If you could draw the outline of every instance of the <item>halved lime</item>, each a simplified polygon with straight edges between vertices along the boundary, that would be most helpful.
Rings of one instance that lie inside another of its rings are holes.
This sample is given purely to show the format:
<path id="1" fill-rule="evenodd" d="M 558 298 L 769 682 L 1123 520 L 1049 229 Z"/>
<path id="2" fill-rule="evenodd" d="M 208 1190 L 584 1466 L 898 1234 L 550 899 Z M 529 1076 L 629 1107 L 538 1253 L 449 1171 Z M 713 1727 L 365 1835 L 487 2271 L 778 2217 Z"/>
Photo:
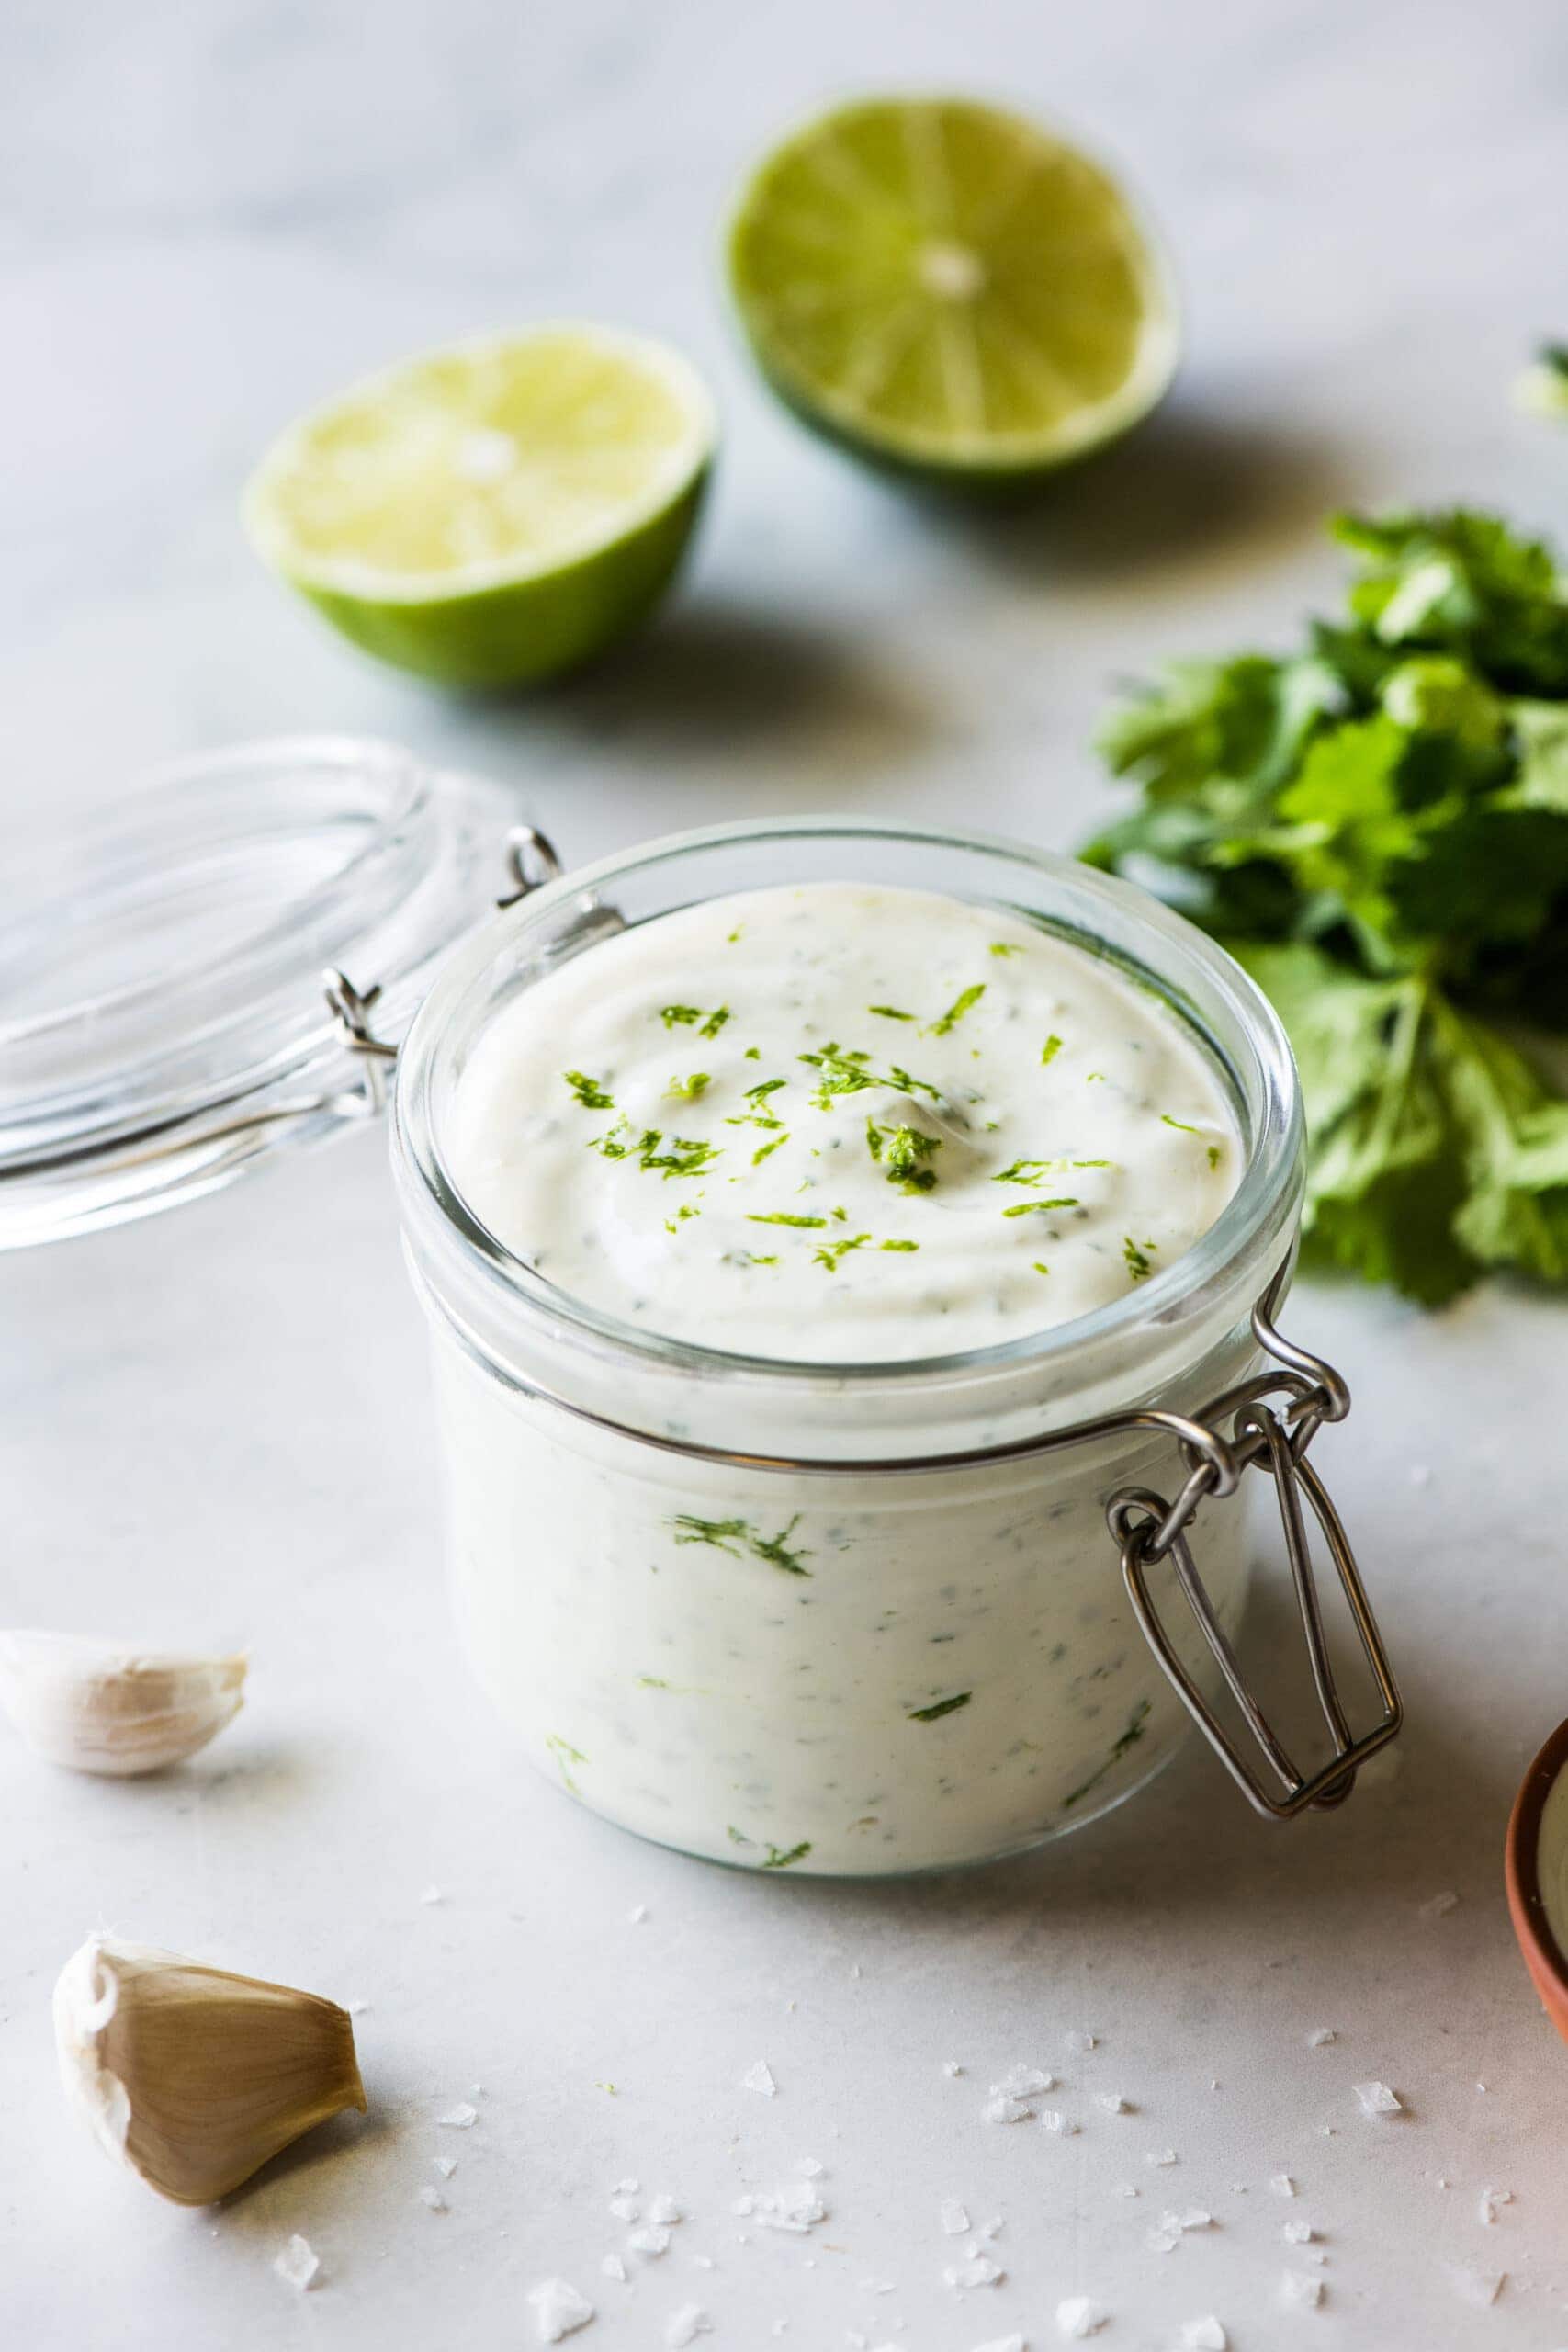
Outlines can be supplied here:
<path id="1" fill-rule="evenodd" d="M 863 455 L 926 478 L 971 487 L 1026 483 L 1112 440 L 1147 413 L 1169 386 L 1178 353 L 1177 300 L 1162 254 L 1108 173 L 1053 134 L 1012 114 L 962 98 L 935 96 L 874 99 L 849 104 L 796 131 L 765 159 L 742 196 L 730 232 L 729 279 L 746 332 L 767 379 L 803 419 Z"/>
<path id="2" fill-rule="evenodd" d="M 451 685 L 491 687 L 538 682 L 593 655 L 642 619 L 670 582 L 692 531 L 713 452 L 716 425 L 709 395 L 690 364 L 660 343 L 593 325 L 557 323 L 460 343 L 406 361 L 358 384 L 288 429 L 266 455 L 243 496 L 245 526 L 261 557 L 359 646 L 390 662 Z"/>

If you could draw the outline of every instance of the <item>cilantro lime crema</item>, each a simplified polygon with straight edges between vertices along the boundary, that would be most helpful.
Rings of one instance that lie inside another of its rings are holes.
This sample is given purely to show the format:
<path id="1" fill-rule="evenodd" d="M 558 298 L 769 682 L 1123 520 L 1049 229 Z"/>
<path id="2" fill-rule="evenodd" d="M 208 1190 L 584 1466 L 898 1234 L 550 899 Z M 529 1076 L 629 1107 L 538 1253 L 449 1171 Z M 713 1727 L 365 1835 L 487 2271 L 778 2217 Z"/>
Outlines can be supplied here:
<path id="1" fill-rule="evenodd" d="M 570 1296 L 660 1335 L 763 1358 L 868 1363 L 950 1354 L 994 1344 L 1088 1314 L 1168 1268 L 1215 1221 L 1239 1174 L 1235 1130 L 1215 1069 L 1166 1005 L 1087 950 L 981 906 L 903 889 L 816 884 L 736 895 L 661 916 L 595 946 L 515 1000 L 477 1043 L 458 1089 L 448 1160 L 458 1187 L 496 1238 Z"/>
<path id="2" fill-rule="evenodd" d="M 470 1663 L 538 1765 L 583 1803 L 644 1836 L 761 1871 L 880 1873 L 985 1858 L 1071 1828 L 1118 1801 L 1172 1753 L 1186 1721 L 1134 1622 L 1104 1519 L 1110 1491 L 1181 1478 L 1170 1442 L 1140 1430 L 1049 1455 L 888 1468 L 887 1456 L 943 1455 L 1083 1416 L 1027 1359 L 987 1369 L 998 1395 L 957 1421 L 948 1379 L 913 1363 L 987 1349 L 1143 1291 L 1211 1226 L 1239 1178 L 1241 1148 L 1219 1074 L 1172 1011 L 1089 951 L 977 905 L 902 889 L 813 883 L 702 902 L 607 936 L 513 997 L 474 1040 L 457 1076 L 445 1149 L 450 1174 L 488 1228 L 558 1291 L 641 1331 L 765 1361 L 740 1378 L 596 1341 L 592 1422 L 548 1400 L 592 1374 L 538 1317 L 517 1378 L 502 1376 L 446 1317 L 434 1322 L 457 1613 Z M 1254 1343 L 1241 1327 L 1210 1335 L 1163 1400 L 1191 1408 L 1246 1375 Z M 1224 1623 L 1235 1623 L 1247 1575 L 1239 1514 L 1220 1508 L 1202 1530 L 1204 1577 Z M 1161 1335 L 1127 1332 L 1127 1396 L 1147 1393 Z M 838 1445 L 875 1467 L 829 1475 L 808 1464 Z"/>

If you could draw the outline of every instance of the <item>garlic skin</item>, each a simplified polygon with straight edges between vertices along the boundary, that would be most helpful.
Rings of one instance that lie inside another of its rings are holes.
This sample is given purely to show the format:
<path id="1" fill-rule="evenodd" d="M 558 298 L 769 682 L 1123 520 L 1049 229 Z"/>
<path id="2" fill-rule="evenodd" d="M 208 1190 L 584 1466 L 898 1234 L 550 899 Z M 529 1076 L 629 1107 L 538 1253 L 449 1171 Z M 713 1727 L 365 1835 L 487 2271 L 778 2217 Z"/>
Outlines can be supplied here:
<path id="1" fill-rule="evenodd" d="M 214 1968 L 171 1953 L 96 1933 L 71 1957 L 55 1985 L 53 2009 L 57 2048 L 65 2090 L 106 2151 L 176 2204 L 206 2205 L 231 2192 L 289 2143 L 344 2108 L 367 2109 L 348 2014 L 321 1996 Z"/>
<path id="2" fill-rule="evenodd" d="M 210 1657 L 140 1651 L 90 1637 L 28 1630 L 0 1633 L 0 1697 L 29 1747 L 52 1764 L 86 1773 L 125 1777 L 156 1771 L 195 1754 L 231 1720 L 241 1707 L 247 1660 L 243 1654 Z"/>

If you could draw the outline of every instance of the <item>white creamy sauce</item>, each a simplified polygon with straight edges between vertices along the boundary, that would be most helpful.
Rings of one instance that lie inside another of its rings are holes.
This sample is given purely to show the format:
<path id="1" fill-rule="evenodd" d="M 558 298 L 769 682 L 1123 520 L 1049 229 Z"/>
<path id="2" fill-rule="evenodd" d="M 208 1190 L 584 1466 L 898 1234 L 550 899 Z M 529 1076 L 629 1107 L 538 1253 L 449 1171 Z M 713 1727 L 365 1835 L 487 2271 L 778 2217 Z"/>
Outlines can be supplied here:
<path id="1" fill-rule="evenodd" d="M 982 1348 L 1087 1314 L 1172 1264 L 1215 1220 L 1239 1172 L 1235 1126 L 1214 1068 L 1167 1007 L 1087 951 L 987 909 L 921 892 L 823 883 L 714 900 L 637 926 L 580 956 L 518 998 L 479 1041 L 460 1085 L 448 1155 L 457 1186 L 495 1237 L 570 1295 L 669 1337 L 778 1360 L 886 1362 Z"/>
<path id="2" fill-rule="evenodd" d="M 480 1037 L 459 1080 L 446 1156 L 458 1186 L 491 1232 L 567 1293 L 649 1330 L 764 1359 L 897 1363 L 1012 1340 L 1123 1296 L 1178 1259 L 1215 1218 L 1238 1180 L 1241 1148 L 1220 1077 L 1174 1014 L 1092 954 L 979 906 L 899 890 L 818 884 L 712 901 L 608 938 L 516 997 Z M 1102 1511 L 1111 1487 L 1179 1479 L 1173 1449 L 1145 1435 L 1032 1460 L 957 1470 L 831 1476 L 704 1463 L 576 1419 L 501 1381 L 437 1321 L 438 1381 L 448 1459 L 457 1609 L 473 1667 L 538 1761 L 597 1811 L 662 1841 L 758 1869 L 865 1872 L 934 1867 L 1025 1847 L 1115 1804 L 1170 1754 L 1186 1723 L 1131 1617 Z M 1201 1514 L 1201 1565 L 1223 1621 L 1235 1623 L 1247 1576 L 1239 1513 L 1224 1504 Z M 688 1384 L 661 1433 L 704 1441 L 701 1390 Z M 1237 1333 L 1203 1374 L 1216 1390 L 1245 1374 L 1252 1342 Z M 821 1452 L 795 1442 L 782 1409 L 754 1434 L 760 1452 Z"/>

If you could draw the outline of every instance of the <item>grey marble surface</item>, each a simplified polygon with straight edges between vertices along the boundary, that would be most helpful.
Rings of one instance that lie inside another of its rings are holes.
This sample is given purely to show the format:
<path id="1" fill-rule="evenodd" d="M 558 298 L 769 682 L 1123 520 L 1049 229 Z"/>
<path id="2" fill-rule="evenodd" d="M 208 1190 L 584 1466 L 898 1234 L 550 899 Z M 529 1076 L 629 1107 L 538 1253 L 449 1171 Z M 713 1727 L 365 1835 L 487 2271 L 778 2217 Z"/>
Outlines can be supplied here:
<path id="1" fill-rule="evenodd" d="M 1322 1451 L 1362 1544 L 1412 1705 L 1403 1760 L 1340 1816 L 1282 1833 L 1252 1823 L 1196 1751 L 1102 1829 L 1011 1868 L 903 1889 L 784 1883 L 721 1874 L 622 1838 L 525 1772 L 469 1697 L 445 1622 L 422 1331 L 402 1275 L 380 1139 L 370 1135 L 155 1224 L 0 1263 L 0 1620 L 251 1643 L 253 1703 L 211 1754 L 165 1782 L 116 1786 L 52 1777 L 0 1732 L 0 2341 L 23 2352 L 505 2346 L 534 2341 L 525 2290 L 558 2271 L 600 2305 L 584 2346 L 657 2347 L 680 2304 L 703 2304 L 726 2352 L 785 2343 L 962 2352 L 1018 2334 L 1042 2352 L 1070 2294 L 1107 2307 L 1106 2345 L 1161 2352 L 1212 2311 L 1237 2352 L 1553 2350 L 1568 2341 L 1567 2067 L 1517 1964 L 1500 1896 L 1502 1825 L 1525 1758 L 1563 1711 L 1564 1309 L 1494 1290 L 1432 1321 L 1372 1295 L 1303 1290 L 1295 1322 L 1348 1368 L 1359 1408 Z M 1165 651 L 1279 637 L 1336 574 L 1316 520 L 1339 501 L 1463 495 L 1568 522 L 1568 448 L 1510 413 L 1505 387 L 1533 336 L 1568 323 L 1561 242 L 1568 19 L 1547 3 L 1047 7 L 1022 0 L 541 6 L 22 1 L 0 20 L 0 445 L 6 455 L 0 660 L 6 822 L 41 828 L 166 755 L 285 729 L 367 730 L 513 779 L 575 858 L 709 817 L 814 808 L 959 820 L 1066 845 L 1102 802 L 1084 739 L 1109 682 Z M 886 82 L 989 88 L 1073 122 L 1131 171 L 1174 243 L 1189 300 L 1190 364 L 1168 413 L 1123 453 L 1031 514 L 963 521 L 919 510 L 810 443 L 772 408 L 735 354 L 716 288 L 716 229 L 734 179 L 771 129 L 824 95 Z M 718 486 L 686 592 L 654 632 L 598 672 L 525 706 L 447 704 L 359 662 L 271 586 L 237 536 L 236 486 L 274 428 L 354 372 L 458 330 L 564 311 L 669 333 L 712 375 L 726 417 Z M 96 2158 L 57 2095 L 46 2012 L 55 1970 L 95 1920 L 371 2004 L 359 2030 L 372 2106 L 210 2215 L 165 2207 Z M 983 2086 L 1018 2058 L 1056 2067 L 1078 2136 L 982 2128 Z M 687 2208 L 669 2252 L 615 2286 L 598 2267 L 623 2235 L 605 2201 L 626 2175 Z M 829 2222 L 807 2241 L 750 2228 L 730 2208 L 807 2156 L 825 2164 Z M 999 2286 L 955 2293 L 937 2205 L 1002 2216 Z M 1280 2308 L 1289 2218 L 1318 2231 L 1327 2294 L 1316 2312 Z M 322 2282 L 299 2298 L 269 2268 L 291 2231 L 317 2246 Z M 1168 2255 L 1145 2242 L 1166 2205 L 1215 2216 Z M 444 2215 L 417 2202 L 440 2143 L 459 2159 Z M 1408 2112 L 1364 2123 L 1351 2084 L 1391 2081 Z M 1506 2273 L 1495 2304 L 1467 2302 L 1463 2273 Z M 772 2103 L 739 2086 L 759 2056 L 778 2077 Z M 1265 1598 L 1249 1638 L 1262 1657 L 1283 1627 Z M 481 2082 L 468 2134 L 434 2121 Z M 1491 2228 L 1477 2218 L 1483 2187 L 1514 2192 Z"/>

